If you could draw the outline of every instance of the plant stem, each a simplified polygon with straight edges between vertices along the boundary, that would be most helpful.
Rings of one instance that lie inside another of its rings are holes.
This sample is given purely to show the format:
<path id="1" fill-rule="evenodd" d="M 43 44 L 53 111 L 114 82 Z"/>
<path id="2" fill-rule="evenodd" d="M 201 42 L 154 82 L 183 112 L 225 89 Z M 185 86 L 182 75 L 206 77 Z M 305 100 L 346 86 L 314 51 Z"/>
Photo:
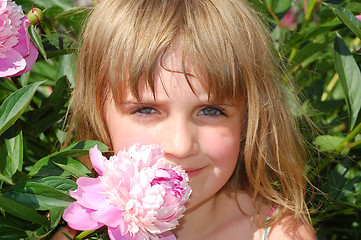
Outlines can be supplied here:
<path id="1" fill-rule="evenodd" d="M 346 144 L 348 148 L 352 148 L 360 144 L 361 144 L 361 139 L 359 140 L 349 144 Z"/>
<path id="2" fill-rule="evenodd" d="M 346 145 L 360 133 L 361 133 L 361 123 L 359 124 L 354 128 L 352 132 L 348 134 L 344 140 L 335 148 L 335 151 L 338 152 L 342 151 L 345 147 L 349 147 L 351 145 L 347 146 Z"/>
<path id="3" fill-rule="evenodd" d="M 264 4 L 266 8 L 273 18 L 277 23 L 277 24 L 280 28 L 284 28 L 283 24 L 282 23 L 278 17 L 277 17 L 272 8 L 273 2 L 272 0 L 270 2 L 270 6 L 268 6 L 267 1 L 264 1 Z"/>
<path id="4" fill-rule="evenodd" d="M 331 92 L 335 86 L 339 79 L 337 72 L 333 77 L 329 83 L 326 88 L 326 91 L 322 94 L 321 101 L 325 101 L 328 97 L 328 96 Z"/>

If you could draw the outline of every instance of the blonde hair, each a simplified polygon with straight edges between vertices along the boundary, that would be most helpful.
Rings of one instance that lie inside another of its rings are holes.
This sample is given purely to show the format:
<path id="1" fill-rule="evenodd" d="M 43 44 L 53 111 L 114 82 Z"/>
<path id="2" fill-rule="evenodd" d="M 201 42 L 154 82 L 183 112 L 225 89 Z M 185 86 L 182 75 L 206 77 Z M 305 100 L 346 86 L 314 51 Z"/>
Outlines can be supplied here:
<path id="1" fill-rule="evenodd" d="M 256 202 L 276 203 L 279 207 L 278 215 L 271 222 L 279 220 L 284 214 L 292 212 L 295 218 L 308 222 L 308 210 L 304 200 L 305 194 L 306 177 L 304 171 L 304 149 L 300 134 L 290 113 L 282 84 L 280 80 L 279 67 L 272 51 L 269 34 L 254 10 L 241 0 L 103 0 L 93 11 L 84 32 L 82 46 L 79 56 L 76 86 L 72 98 L 73 109 L 71 125 L 75 124 L 75 131 L 78 140 L 98 139 L 111 147 L 111 142 L 104 117 L 104 108 L 108 93 L 112 93 L 118 105 L 122 100 L 123 89 L 128 89 L 138 98 L 138 84 L 140 75 L 145 76 L 148 87 L 154 91 L 154 76 L 155 68 L 164 55 L 177 49 L 181 51 L 183 58 L 183 67 L 186 58 L 191 60 L 193 73 L 204 85 L 212 97 L 235 101 L 246 100 L 247 124 L 237 169 L 230 181 L 250 194 Z M 184 66 L 184 72 L 186 79 L 188 74 Z"/>

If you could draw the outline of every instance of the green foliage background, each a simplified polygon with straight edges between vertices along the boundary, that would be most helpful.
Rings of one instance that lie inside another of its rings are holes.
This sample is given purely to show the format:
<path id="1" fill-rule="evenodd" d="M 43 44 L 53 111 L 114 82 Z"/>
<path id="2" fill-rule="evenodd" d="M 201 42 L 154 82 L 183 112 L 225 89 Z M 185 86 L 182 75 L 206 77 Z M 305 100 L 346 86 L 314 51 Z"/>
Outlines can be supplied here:
<path id="1" fill-rule="evenodd" d="M 361 3 L 357 0 L 332 1 L 298 0 L 251 0 L 256 9 L 262 12 L 269 26 L 276 47 L 280 53 L 282 62 L 286 67 L 286 72 L 296 83 L 300 91 L 303 111 L 315 122 L 317 131 L 310 131 L 306 118 L 296 109 L 294 113 L 309 144 L 309 158 L 307 173 L 312 183 L 317 189 L 310 204 L 313 222 L 320 240 L 361 239 L 361 118 L 360 114 L 361 102 L 361 22 L 354 16 L 361 14 Z M 43 9 L 45 18 L 42 24 L 28 29 L 41 54 L 31 71 L 19 77 L 0 78 L 0 239 L 49 239 L 62 225 L 61 215 L 64 210 L 73 200 L 67 191 L 76 189 L 76 184 L 70 179 L 93 175 L 76 157 L 87 154 L 89 149 L 96 144 L 104 152 L 108 148 L 101 143 L 93 141 L 79 142 L 61 150 L 66 137 L 64 129 L 70 93 L 75 81 L 74 67 L 79 35 L 85 18 L 92 7 L 76 7 L 73 2 L 66 0 L 15 0 L 27 12 L 33 6 Z M 295 15 L 294 30 L 289 30 L 286 19 L 281 20 L 290 9 Z M 103 239 L 98 235 L 93 233 L 92 239 Z M 79 239 L 92 233 L 82 233 Z"/>

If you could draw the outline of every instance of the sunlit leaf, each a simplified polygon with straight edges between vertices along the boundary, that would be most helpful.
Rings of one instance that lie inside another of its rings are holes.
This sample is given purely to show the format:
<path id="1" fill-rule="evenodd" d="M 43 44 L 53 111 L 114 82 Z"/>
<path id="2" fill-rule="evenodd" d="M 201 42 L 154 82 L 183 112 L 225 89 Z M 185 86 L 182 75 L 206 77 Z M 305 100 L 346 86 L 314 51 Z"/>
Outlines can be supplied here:
<path id="1" fill-rule="evenodd" d="M 64 55 L 60 57 L 60 59 L 56 77 L 58 79 L 62 77 L 66 76 L 70 83 L 71 83 L 71 87 L 74 88 L 75 84 L 75 65 L 76 59 L 74 54 L 67 54 L 69 55 Z"/>
<path id="2" fill-rule="evenodd" d="M 320 151 L 332 151 L 343 141 L 345 137 L 328 135 L 327 135 L 316 136 L 315 141 L 316 145 L 318 146 Z"/>
<path id="3" fill-rule="evenodd" d="M 88 175 L 82 171 L 77 168 L 72 166 L 59 163 L 54 163 L 58 166 L 64 170 L 70 173 L 73 177 L 77 178 L 84 177 L 88 177 Z M 88 173 L 91 173 L 89 170 Z"/>
<path id="4" fill-rule="evenodd" d="M 32 25 L 30 27 L 29 25 L 28 32 L 30 37 L 32 41 L 36 46 L 39 51 L 44 58 L 47 59 L 47 56 L 41 40 L 41 38 L 35 29 L 35 27 L 36 26 Z"/>
<path id="5" fill-rule="evenodd" d="M 3 103 L 0 107 L 0 135 L 6 131 L 21 115 L 29 104 L 34 94 L 37 89 L 44 81 L 40 82 L 34 83 L 24 87 L 11 94 Z"/>
<path id="6" fill-rule="evenodd" d="M 4 176 L 4 175 L 0 173 L 0 181 L 6 182 L 7 184 L 14 185 L 14 184 L 11 178 L 7 176 Z"/>

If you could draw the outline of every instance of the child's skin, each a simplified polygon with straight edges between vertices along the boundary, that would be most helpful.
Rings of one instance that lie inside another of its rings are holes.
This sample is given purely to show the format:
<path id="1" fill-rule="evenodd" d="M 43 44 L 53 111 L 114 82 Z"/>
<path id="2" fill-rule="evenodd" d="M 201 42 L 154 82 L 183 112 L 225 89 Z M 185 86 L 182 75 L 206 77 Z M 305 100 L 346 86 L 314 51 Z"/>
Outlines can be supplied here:
<path id="1" fill-rule="evenodd" d="M 259 223 L 264 222 L 272 206 L 263 205 L 258 213 L 251 197 L 247 193 L 240 191 L 231 191 L 225 185 L 235 169 L 239 153 L 245 118 L 245 100 L 240 102 L 214 102 L 196 78 L 192 77 L 191 64 L 187 64 L 186 68 L 190 71 L 189 77 L 192 89 L 188 84 L 183 74 L 178 72 L 182 70 L 180 54 L 174 53 L 166 58 L 163 63 L 165 68 L 158 66 L 155 81 L 155 95 L 140 81 L 139 91 L 140 97 L 140 102 L 129 92 L 125 95 L 124 102 L 117 108 L 111 94 L 107 100 L 105 110 L 106 121 L 115 153 L 135 143 L 148 144 L 159 144 L 164 148 L 166 160 L 182 166 L 189 174 L 192 191 L 191 199 L 180 225 L 173 232 L 179 240 L 205 239 L 209 240 L 232 239 L 246 239 L 261 240 L 264 229 Z M 267 239 L 315 239 L 313 231 L 304 224 L 295 224 L 289 229 L 276 222 Z M 294 220 L 290 217 L 284 217 L 281 222 L 288 223 Z M 66 227 L 67 234 L 71 236 L 76 234 Z M 58 234 L 52 239 L 65 239 Z"/>

